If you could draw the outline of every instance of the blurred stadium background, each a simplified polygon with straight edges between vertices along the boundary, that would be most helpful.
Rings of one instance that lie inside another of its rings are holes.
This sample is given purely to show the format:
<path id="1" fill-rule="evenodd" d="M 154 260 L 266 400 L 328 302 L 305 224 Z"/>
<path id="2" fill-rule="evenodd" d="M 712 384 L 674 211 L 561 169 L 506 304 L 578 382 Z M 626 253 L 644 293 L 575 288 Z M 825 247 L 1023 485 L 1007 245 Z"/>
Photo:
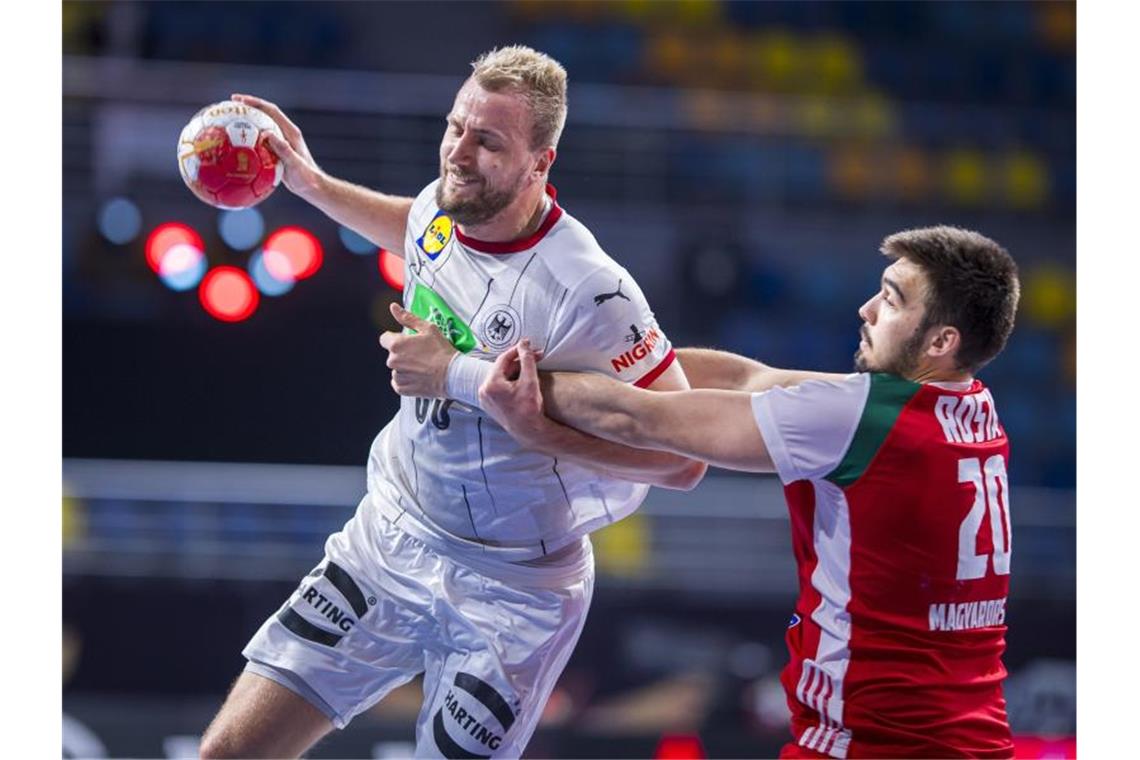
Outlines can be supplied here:
<path id="1" fill-rule="evenodd" d="M 893 230 L 942 222 L 979 229 L 1009 247 L 1022 267 L 1023 305 L 1009 349 L 983 372 L 1013 442 L 1015 570 L 1010 602 L 1007 699 L 1022 757 L 1072 757 L 1075 732 L 1075 359 L 1076 11 L 1073 2 L 779 3 L 622 0 L 618 2 L 185 3 L 63 2 L 63 690 L 65 757 L 187 757 L 239 668 L 244 642 L 322 556 L 323 539 L 350 516 L 362 491 L 368 443 L 397 408 L 376 338 L 396 297 L 379 251 L 281 190 L 255 210 L 224 214 L 197 201 L 181 183 L 174 157 L 178 131 L 199 107 L 244 90 L 275 100 L 302 128 L 318 162 L 337 177 L 411 196 L 436 175 L 442 120 L 473 56 L 495 45 L 524 42 L 557 57 L 570 71 L 570 114 L 552 179 L 562 201 L 639 280 L 675 345 L 715 345 L 778 364 L 846 371 L 857 341 L 856 309 L 878 284 L 878 241 Z M 777 481 L 713 472 L 693 494 L 653 491 L 640 513 L 596 535 L 599 579 L 591 618 L 527 755 L 537 757 L 752 757 L 772 755 L 786 738 L 786 709 L 777 679 L 796 579 Z M 396 757 L 408 753 L 420 694 L 411 686 L 317 747 L 312 757 Z M 237 322 L 220 321 L 205 309 L 197 291 L 205 271 L 225 264 L 249 271 L 262 293 L 255 309 Z M 266 276 L 260 254 L 274 235 L 309 264 L 313 275 L 288 287 Z M 205 255 L 156 272 L 147 262 L 147 245 L 198 237 Z"/>

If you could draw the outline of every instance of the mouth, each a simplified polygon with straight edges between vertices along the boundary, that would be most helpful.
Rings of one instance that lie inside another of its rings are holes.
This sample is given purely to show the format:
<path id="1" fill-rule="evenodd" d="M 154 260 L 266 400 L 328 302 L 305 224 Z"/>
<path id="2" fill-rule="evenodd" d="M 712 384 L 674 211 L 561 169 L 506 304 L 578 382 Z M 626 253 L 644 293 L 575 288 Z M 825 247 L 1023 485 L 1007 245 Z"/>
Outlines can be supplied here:
<path id="1" fill-rule="evenodd" d="M 478 185 L 481 181 L 478 175 L 465 175 L 459 174 L 453 171 L 447 171 L 447 177 L 453 186 L 459 188 L 470 187 Z"/>

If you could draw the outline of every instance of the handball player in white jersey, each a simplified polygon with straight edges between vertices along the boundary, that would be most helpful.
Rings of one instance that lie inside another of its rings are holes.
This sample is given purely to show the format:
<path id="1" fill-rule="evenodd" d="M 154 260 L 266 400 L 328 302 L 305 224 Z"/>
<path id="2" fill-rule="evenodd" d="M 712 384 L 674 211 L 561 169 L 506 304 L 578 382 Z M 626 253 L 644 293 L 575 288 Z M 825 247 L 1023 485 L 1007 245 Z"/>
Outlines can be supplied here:
<path id="1" fill-rule="evenodd" d="M 561 208 L 548 178 L 566 115 L 566 72 L 555 60 L 518 45 L 483 54 L 455 98 L 440 146 L 440 176 L 413 199 L 387 195 L 330 177 L 315 164 L 300 131 L 276 105 L 250 95 L 232 96 L 270 114 L 286 137 L 270 144 L 285 165 L 285 186 L 341 224 L 404 258 L 403 309 L 393 304 L 393 314 L 406 330 L 381 336 L 402 408 L 373 442 L 368 464 L 368 490 L 353 518 L 326 542 L 326 556 L 256 633 L 243 652 L 248 662 L 201 742 L 202 757 L 294 757 L 422 672 L 425 696 L 416 729 L 416 757 L 479 758 L 520 756 L 583 627 L 595 579 L 589 533 L 626 516 L 642 502 L 650 484 L 690 489 L 702 478 L 706 465 L 674 454 L 633 449 L 591 438 L 568 428 L 541 448 L 521 446 L 478 407 L 478 387 L 489 375 L 496 357 L 524 338 L 543 353 L 543 367 L 598 373 L 651 390 L 682 390 L 689 387 L 671 346 L 634 279 L 602 250 L 589 231 Z M 450 357 L 436 370 L 440 338 Z"/>

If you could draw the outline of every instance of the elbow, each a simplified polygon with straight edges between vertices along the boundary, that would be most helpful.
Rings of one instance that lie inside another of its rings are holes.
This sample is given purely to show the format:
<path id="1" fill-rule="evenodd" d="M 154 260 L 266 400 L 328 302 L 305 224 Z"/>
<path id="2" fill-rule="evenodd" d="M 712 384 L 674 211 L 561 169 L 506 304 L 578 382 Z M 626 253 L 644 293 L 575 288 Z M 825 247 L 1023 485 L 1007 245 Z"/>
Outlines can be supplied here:
<path id="1" fill-rule="evenodd" d="M 666 477 L 661 485 L 672 490 L 691 491 L 700 483 L 707 471 L 708 467 L 706 463 L 697 460 L 683 459 L 678 467 L 674 468 Z"/>

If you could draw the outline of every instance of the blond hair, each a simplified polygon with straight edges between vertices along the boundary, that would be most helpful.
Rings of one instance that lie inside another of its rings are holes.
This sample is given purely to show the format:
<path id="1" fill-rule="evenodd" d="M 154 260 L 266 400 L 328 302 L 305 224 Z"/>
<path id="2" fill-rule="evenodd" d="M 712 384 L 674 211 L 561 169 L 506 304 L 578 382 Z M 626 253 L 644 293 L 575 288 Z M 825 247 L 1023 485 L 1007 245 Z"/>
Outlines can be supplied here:
<path id="1" fill-rule="evenodd" d="M 513 92 L 523 96 L 530 108 L 532 116 L 531 149 L 556 147 L 565 123 L 567 110 L 567 75 L 563 66 L 554 59 L 527 46 L 513 45 L 484 52 L 472 64 L 474 80 L 483 88 L 491 92 Z"/>

